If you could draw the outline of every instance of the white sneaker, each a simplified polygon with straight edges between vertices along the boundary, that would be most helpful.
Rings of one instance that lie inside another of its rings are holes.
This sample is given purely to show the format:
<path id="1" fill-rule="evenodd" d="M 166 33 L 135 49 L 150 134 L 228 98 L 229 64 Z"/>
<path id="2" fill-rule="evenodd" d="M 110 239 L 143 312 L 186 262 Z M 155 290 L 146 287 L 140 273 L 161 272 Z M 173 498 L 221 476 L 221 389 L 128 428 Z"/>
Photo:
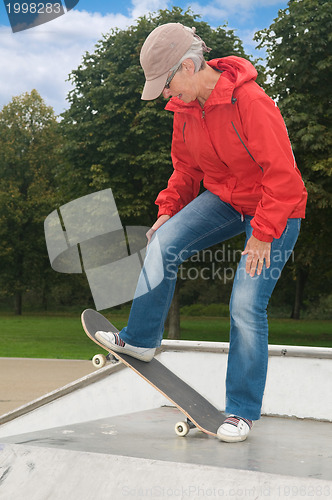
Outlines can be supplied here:
<path id="1" fill-rule="evenodd" d="M 235 442 L 244 441 L 247 437 L 253 425 L 252 421 L 244 418 L 233 415 L 230 415 L 219 428 L 217 432 L 217 436 L 221 441 L 228 442 Z"/>
<path id="2" fill-rule="evenodd" d="M 142 361 L 148 362 L 151 361 L 154 356 L 156 348 L 144 348 L 133 346 L 121 340 L 117 332 L 113 332 L 97 331 L 95 335 L 96 339 L 108 348 L 114 351 L 131 356 Z"/>

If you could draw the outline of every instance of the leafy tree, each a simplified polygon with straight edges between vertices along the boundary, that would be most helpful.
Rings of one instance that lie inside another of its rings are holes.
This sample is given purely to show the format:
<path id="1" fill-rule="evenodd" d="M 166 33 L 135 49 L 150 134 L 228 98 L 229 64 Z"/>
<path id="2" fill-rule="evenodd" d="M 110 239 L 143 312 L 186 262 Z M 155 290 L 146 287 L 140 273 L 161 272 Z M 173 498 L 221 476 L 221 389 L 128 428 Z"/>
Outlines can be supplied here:
<path id="1" fill-rule="evenodd" d="M 57 162 L 57 152 L 60 142 L 57 122 L 52 108 L 45 105 L 36 89 L 15 98 L 0 111 L 0 248 L 1 270 L 0 280 L 2 296 L 14 296 L 16 314 L 22 314 L 22 294 L 35 286 L 40 289 L 45 285 L 49 266 L 43 231 L 43 220 L 56 204 L 56 192 L 52 184 L 52 180 Z"/>
<path id="2" fill-rule="evenodd" d="M 112 188 L 124 224 L 133 221 L 147 225 L 154 221 L 156 214 L 154 201 L 159 191 L 164 188 L 172 170 L 170 154 L 172 127 L 172 114 L 164 111 L 165 102 L 162 97 L 152 102 L 141 102 L 141 93 L 144 83 L 144 76 L 139 61 L 139 55 L 142 44 L 150 32 L 159 25 L 169 22 L 180 22 L 188 26 L 196 26 L 198 33 L 213 49 L 209 55 L 210 59 L 233 53 L 244 56 L 241 42 L 231 30 L 221 27 L 214 30 L 190 11 L 183 12 L 180 8 L 174 7 L 171 11 L 166 10 L 140 18 L 136 24 L 125 30 L 114 29 L 98 43 L 94 53 L 85 55 L 79 68 L 71 73 L 70 79 L 75 88 L 69 93 L 70 108 L 63 114 L 62 126 L 67 139 L 65 152 L 68 163 L 61 176 L 66 179 L 68 199 L 107 187 Z"/>
<path id="3" fill-rule="evenodd" d="M 331 148 L 332 144 L 331 119 L 332 114 L 330 93 L 332 60 L 331 54 L 332 44 L 332 3 L 326 0 L 289 0 L 287 9 L 279 11 L 278 17 L 270 27 L 255 34 L 260 48 L 266 48 L 268 65 L 266 89 L 278 103 L 287 125 L 298 166 L 302 172 L 309 195 L 307 213 L 296 249 L 296 259 L 294 269 L 297 284 L 293 314 L 293 318 L 298 318 L 303 297 L 305 282 L 308 286 L 307 298 L 312 299 L 320 293 L 327 293 L 331 288 L 331 249 L 332 243 L 330 227 L 332 200 L 331 190 L 332 170 Z"/>
<path id="4" fill-rule="evenodd" d="M 112 189 L 123 224 L 137 224 L 150 225 L 156 219 L 156 209 L 154 201 L 159 191 L 165 187 L 172 172 L 172 166 L 170 154 L 173 115 L 164 111 L 165 102 L 162 97 L 150 102 L 142 102 L 141 93 L 144 83 L 144 74 L 139 62 L 140 49 L 149 33 L 158 26 L 170 22 L 180 22 L 184 25 L 197 28 L 197 32 L 212 49 L 208 57 L 213 58 L 234 54 L 245 56 L 241 41 L 232 31 L 223 26 L 214 30 L 189 10 L 185 12 L 176 6 L 171 11 L 165 10 L 140 18 L 136 24 L 125 30 L 114 29 L 98 43 L 94 53 L 85 55 L 79 68 L 71 73 L 70 80 L 74 86 L 68 97 L 71 106 L 63 115 L 62 126 L 67 139 L 65 154 L 68 162 L 62 173 L 69 199 L 108 187 Z M 178 305 L 173 307 L 174 317 L 169 318 L 170 330 L 177 330 L 169 333 L 173 337 L 179 335 Z"/>

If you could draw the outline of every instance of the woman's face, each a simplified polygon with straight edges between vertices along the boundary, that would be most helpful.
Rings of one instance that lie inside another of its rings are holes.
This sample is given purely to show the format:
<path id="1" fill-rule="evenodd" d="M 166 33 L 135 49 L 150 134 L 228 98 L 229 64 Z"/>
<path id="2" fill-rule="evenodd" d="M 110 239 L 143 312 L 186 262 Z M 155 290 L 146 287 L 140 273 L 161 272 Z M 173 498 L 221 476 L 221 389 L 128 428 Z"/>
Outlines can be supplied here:
<path id="1" fill-rule="evenodd" d="M 198 91 L 196 83 L 194 63 L 190 59 L 183 61 L 182 66 L 175 74 L 169 85 L 169 89 L 165 88 L 162 93 L 163 97 L 167 99 L 171 97 L 177 97 L 186 103 L 190 103 L 196 99 L 198 95 Z"/>

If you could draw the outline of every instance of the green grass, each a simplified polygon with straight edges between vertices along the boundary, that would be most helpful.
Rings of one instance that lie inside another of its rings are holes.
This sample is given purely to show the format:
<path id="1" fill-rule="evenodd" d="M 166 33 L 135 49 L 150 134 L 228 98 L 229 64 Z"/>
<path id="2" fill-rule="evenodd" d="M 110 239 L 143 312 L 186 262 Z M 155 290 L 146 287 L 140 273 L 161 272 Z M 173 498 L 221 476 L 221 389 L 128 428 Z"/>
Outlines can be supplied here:
<path id="1" fill-rule="evenodd" d="M 89 359 L 93 353 L 93 346 L 91 342 L 84 334 L 81 326 L 79 317 L 53 317 L 25 316 L 20 317 L 0 316 L 0 356 L 9 357 L 48 358 L 73 359 Z"/>
<path id="2" fill-rule="evenodd" d="M 332 321 L 301 320 L 297 321 L 286 319 L 269 319 L 269 344 L 279 344 L 305 346 L 328 347 L 332 347 Z M 193 318 L 183 317 L 181 322 L 182 330 L 181 338 L 185 340 L 205 340 L 227 342 L 229 341 L 229 320 L 225 318 L 201 318 L 203 317 Z"/>
<path id="3" fill-rule="evenodd" d="M 0 318 L 0 357 L 54 358 L 65 359 L 89 359 L 100 350 L 85 334 L 82 328 L 79 315 L 24 315 L 20 317 L 2 314 Z M 332 321 L 313 321 L 304 320 L 296 321 L 284 319 L 270 319 L 270 344 L 298 345 L 332 347 Z M 229 320 L 225 318 L 207 317 L 189 317 L 183 316 L 181 322 L 182 340 L 220 341 L 227 342 L 229 338 Z M 118 328 L 122 328 L 127 323 L 127 315 L 112 312 L 112 319 Z"/>

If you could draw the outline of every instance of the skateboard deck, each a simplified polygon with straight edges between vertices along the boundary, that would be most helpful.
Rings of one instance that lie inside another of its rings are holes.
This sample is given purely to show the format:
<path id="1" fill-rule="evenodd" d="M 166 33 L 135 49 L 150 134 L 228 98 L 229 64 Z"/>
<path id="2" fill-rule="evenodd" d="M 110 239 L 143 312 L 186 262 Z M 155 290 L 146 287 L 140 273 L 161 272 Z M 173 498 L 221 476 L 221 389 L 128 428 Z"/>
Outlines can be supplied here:
<path id="1" fill-rule="evenodd" d="M 210 435 L 216 436 L 217 430 L 226 418 L 225 415 L 200 394 L 155 358 L 148 362 L 144 362 L 125 354 L 115 352 L 109 349 L 98 341 L 95 337 L 95 333 L 100 330 L 117 332 L 120 331 L 102 315 L 93 309 L 88 309 L 82 312 L 81 319 L 83 328 L 90 339 L 114 356 L 149 383 L 164 396 L 174 405 L 187 417 L 187 421 L 177 423 L 175 427 L 176 433 L 181 436 L 185 436 L 192 427 L 196 427 L 200 430 Z"/>

